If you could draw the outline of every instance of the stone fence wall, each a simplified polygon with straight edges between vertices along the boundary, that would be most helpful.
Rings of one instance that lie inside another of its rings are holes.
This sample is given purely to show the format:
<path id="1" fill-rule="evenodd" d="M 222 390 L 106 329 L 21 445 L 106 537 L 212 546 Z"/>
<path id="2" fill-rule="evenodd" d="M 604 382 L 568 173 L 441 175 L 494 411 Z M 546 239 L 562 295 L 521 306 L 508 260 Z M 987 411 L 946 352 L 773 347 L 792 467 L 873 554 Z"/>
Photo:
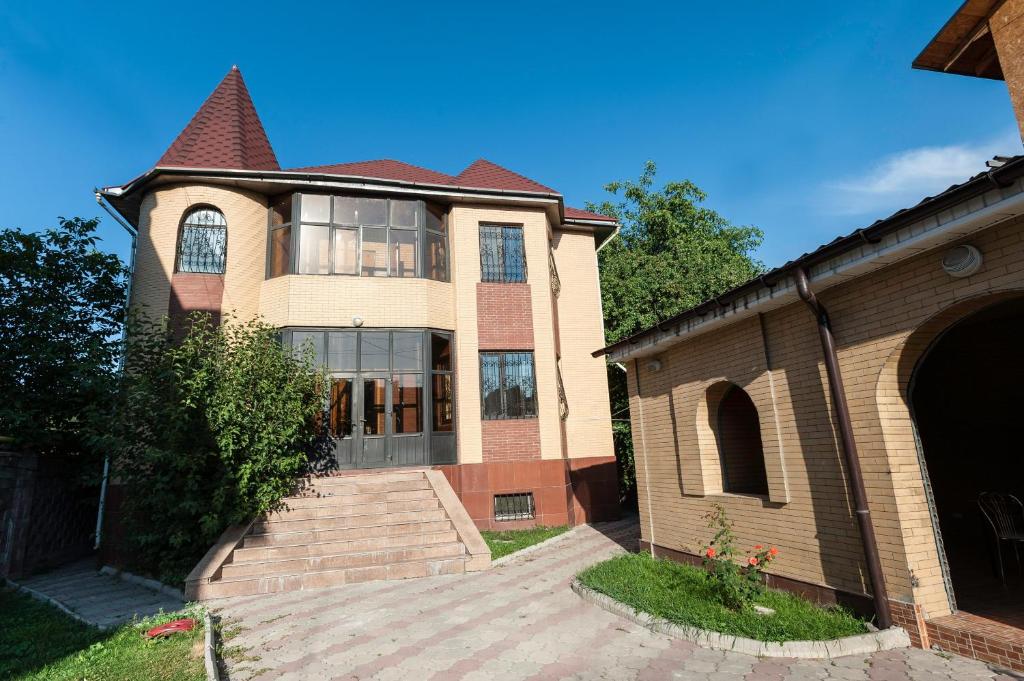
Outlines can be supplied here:
<path id="1" fill-rule="evenodd" d="M 44 456 L 16 451 L 0 442 L 0 577 L 17 578 L 86 556 L 91 552 L 98 495 L 95 490 L 81 489 L 68 471 L 68 458 L 63 456 Z"/>

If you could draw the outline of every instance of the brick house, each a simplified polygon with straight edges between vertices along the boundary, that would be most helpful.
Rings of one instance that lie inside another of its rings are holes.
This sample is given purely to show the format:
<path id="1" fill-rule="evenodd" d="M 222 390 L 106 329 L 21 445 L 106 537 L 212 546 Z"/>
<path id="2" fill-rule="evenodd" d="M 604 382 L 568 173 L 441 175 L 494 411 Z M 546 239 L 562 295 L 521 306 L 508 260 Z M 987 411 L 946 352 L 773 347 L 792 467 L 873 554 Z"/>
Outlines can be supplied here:
<path id="1" fill-rule="evenodd" d="M 617 232 L 614 219 L 566 206 L 559 192 L 481 158 L 454 176 L 390 159 L 281 169 L 238 69 L 233 67 L 152 169 L 122 186 L 105 187 L 99 194 L 138 232 L 131 307 L 152 317 L 177 319 L 195 309 L 249 320 L 258 317 L 280 328 L 286 346 L 311 347 L 332 376 L 328 420 L 340 473 L 395 471 L 378 479 L 374 491 L 400 498 L 385 482 L 403 483 L 406 502 L 419 501 L 409 475 L 422 481 L 422 471 L 440 471 L 461 506 L 448 514 L 467 515 L 479 529 L 574 524 L 618 516 L 618 492 L 604 360 L 590 354 L 604 343 L 596 250 Z M 345 491 L 366 492 L 349 478 Z M 374 534 L 367 524 L 358 540 Z"/>
<path id="2" fill-rule="evenodd" d="M 985 494 L 1024 496 L 1021 336 L 1024 331 L 1024 157 L 995 158 L 982 173 L 908 209 L 831 242 L 733 290 L 596 353 L 627 368 L 636 459 L 643 546 L 655 554 L 693 562 L 710 536 L 704 517 L 717 503 L 726 508 L 741 544 L 772 543 L 781 549 L 769 581 L 826 602 L 841 602 L 907 628 L 916 646 L 936 646 L 1017 670 L 1024 669 L 1024 592 L 1009 542 L 1001 545 L 1007 579 L 1000 579 L 996 537 L 979 504 Z M 918 67 L 1006 80 L 1024 131 L 1024 2 L 967 1 L 914 64 Z"/>

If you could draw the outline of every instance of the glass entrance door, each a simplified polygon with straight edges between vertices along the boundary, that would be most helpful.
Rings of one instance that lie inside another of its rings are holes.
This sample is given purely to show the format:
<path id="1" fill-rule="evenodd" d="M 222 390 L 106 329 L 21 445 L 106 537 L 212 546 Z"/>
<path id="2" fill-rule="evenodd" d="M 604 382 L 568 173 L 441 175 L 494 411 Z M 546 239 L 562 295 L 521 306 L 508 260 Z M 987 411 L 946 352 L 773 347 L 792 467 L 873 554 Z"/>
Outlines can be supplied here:
<path id="1" fill-rule="evenodd" d="M 384 377 L 365 377 L 360 378 L 360 433 L 356 464 L 360 468 L 373 468 L 388 465 L 389 408 L 387 403 L 388 389 L 388 380 Z"/>
<path id="2" fill-rule="evenodd" d="M 332 377 L 329 414 L 330 432 L 338 465 L 342 468 L 371 468 L 425 464 L 427 460 L 423 426 L 423 393 L 422 374 L 397 374 L 389 376 Z"/>
<path id="3" fill-rule="evenodd" d="M 300 352 L 312 352 L 315 361 L 326 369 L 330 377 L 329 399 L 325 407 L 336 464 L 342 469 L 455 463 L 455 443 L 451 333 L 439 331 L 399 329 L 340 330 L 289 330 L 284 341 Z"/>

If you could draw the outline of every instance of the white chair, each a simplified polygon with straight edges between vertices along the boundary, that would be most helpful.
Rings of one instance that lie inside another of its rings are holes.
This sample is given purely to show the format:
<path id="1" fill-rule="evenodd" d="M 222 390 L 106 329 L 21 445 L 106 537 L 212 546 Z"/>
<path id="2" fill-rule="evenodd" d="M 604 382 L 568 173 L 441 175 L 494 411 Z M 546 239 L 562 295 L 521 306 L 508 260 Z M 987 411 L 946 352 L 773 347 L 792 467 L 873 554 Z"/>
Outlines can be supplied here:
<path id="1" fill-rule="evenodd" d="M 1005 587 L 1006 581 L 1002 555 L 1002 543 L 1008 541 L 1012 543 L 1019 572 L 1021 568 L 1019 545 L 1024 542 L 1024 505 L 1015 495 L 991 492 L 983 492 L 978 499 L 978 504 L 983 514 L 990 524 L 995 535 L 1000 578 Z"/>

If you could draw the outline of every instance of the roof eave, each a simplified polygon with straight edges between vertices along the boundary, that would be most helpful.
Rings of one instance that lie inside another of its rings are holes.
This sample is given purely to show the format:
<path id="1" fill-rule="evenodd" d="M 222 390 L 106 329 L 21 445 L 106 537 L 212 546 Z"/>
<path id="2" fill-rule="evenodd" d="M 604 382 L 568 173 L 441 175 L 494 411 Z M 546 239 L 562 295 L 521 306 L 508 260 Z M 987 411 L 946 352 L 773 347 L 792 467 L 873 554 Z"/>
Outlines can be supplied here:
<path id="1" fill-rule="evenodd" d="M 926 221 L 938 222 L 938 216 L 949 214 L 949 219 L 935 227 L 947 231 L 971 219 L 983 220 L 989 212 L 1002 216 L 997 221 L 1024 214 L 1024 157 L 1019 157 L 998 170 L 983 174 L 913 208 L 899 212 L 866 228 L 836 240 L 816 250 L 657 324 L 592 353 L 595 357 L 608 355 L 616 362 L 652 353 L 651 346 L 664 346 L 706 331 L 713 327 L 733 323 L 754 310 L 764 312 L 795 300 L 795 287 L 783 285 L 798 267 L 812 272 L 811 281 L 824 288 L 883 267 L 901 258 L 893 250 L 897 246 L 903 249 L 918 248 L 902 257 L 939 245 L 919 246 L 927 242 L 915 236 L 887 244 L 884 240 L 903 231 L 911 231 Z M 998 193 L 1001 198 L 953 219 L 953 209 L 988 196 L 990 192 Z M 675 338 L 668 344 L 664 338 L 639 348 L 643 341 L 659 334 Z M 999 213 L 1010 199 L 1020 203 L 1012 214 Z M 843 258 L 861 248 L 861 258 Z M 1013 185 L 1018 189 L 1008 197 L 1004 193 Z M 824 283 L 822 274 L 839 277 Z M 990 220 L 973 231 L 993 225 Z M 697 318 L 705 319 L 711 313 L 710 320 L 690 323 Z M 737 304 L 742 308 L 737 315 Z"/>

